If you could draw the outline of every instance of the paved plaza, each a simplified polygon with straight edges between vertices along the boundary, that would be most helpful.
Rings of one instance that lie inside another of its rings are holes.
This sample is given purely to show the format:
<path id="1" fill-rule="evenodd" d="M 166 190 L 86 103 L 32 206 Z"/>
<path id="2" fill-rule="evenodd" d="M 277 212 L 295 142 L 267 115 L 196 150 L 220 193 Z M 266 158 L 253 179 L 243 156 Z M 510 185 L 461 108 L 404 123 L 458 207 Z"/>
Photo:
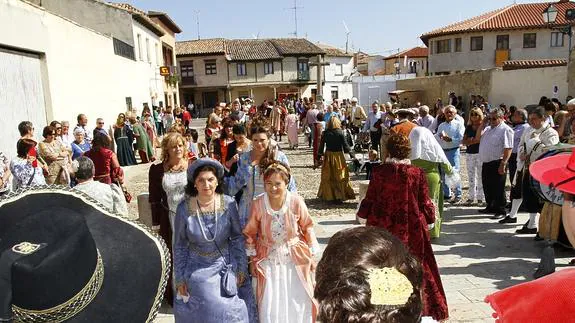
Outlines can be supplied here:
<path id="1" fill-rule="evenodd" d="M 515 229 L 528 220 L 528 214 L 519 213 L 517 225 L 503 225 L 489 219 L 490 215 L 484 215 L 477 212 L 478 208 L 464 207 L 446 208 L 441 237 L 432 241 L 449 307 L 450 322 L 493 322 L 491 307 L 483 302 L 485 296 L 493 292 L 531 279 L 539 261 L 544 242 L 535 242 L 530 235 L 519 236 L 514 234 Z M 292 170 L 298 184 L 298 192 L 305 198 L 315 223 L 315 229 L 320 243 L 323 249 L 333 234 L 340 230 L 358 225 L 355 219 L 355 212 L 357 201 L 350 202 L 335 206 L 323 203 L 315 198 L 319 184 L 320 170 L 311 170 L 311 151 L 304 148 L 296 151 L 285 150 L 292 166 Z M 147 165 L 138 165 L 126 169 L 126 181 L 131 192 L 138 193 L 147 191 Z M 558 269 L 564 268 L 575 255 L 573 251 L 556 249 Z M 173 317 L 169 314 L 169 310 L 165 309 L 156 322 L 173 322 Z M 357 193 L 359 178 L 354 178 L 353 186 Z M 131 202 L 131 213 L 137 212 L 136 203 Z M 199 128 L 202 124 L 201 120 L 194 120 L 194 126 Z M 307 147 L 301 136 L 300 147 Z"/>

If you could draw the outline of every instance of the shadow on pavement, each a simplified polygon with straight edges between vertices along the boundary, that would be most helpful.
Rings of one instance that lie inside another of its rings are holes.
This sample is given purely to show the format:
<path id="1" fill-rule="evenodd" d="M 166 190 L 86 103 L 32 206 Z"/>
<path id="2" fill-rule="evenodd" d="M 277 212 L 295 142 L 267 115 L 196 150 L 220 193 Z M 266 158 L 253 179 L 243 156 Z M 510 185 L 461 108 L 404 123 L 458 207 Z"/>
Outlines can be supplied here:
<path id="1" fill-rule="evenodd" d="M 345 221 L 321 221 L 317 223 L 320 225 L 349 225 L 351 226 L 359 224 L 354 220 L 347 220 Z"/>
<path id="2" fill-rule="evenodd" d="M 354 202 L 345 202 L 337 204 L 332 202 L 327 202 L 322 200 L 318 198 L 314 198 L 312 199 L 306 199 L 306 204 L 309 209 L 316 210 L 325 210 L 329 209 L 350 210 L 355 211 L 357 207 L 357 202 L 353 201 Z"/>
<path id="3" fill-rule="evenodd" d="M 440 273 L 443 277 L 447 275 L 471 275 L 474 277 L 479 277 L 494 280 L 487 284 L 493 284 L 496 288 L 501 289 L 505 288 L 525 282 L 524 276 L 528 280 L 532 280 L 532 275 L 537 267 L 537 263 L 521 259 L 513 259 L 505 261 L 500 260 L 471 264 L 465 267 L 440 267 Z"/>

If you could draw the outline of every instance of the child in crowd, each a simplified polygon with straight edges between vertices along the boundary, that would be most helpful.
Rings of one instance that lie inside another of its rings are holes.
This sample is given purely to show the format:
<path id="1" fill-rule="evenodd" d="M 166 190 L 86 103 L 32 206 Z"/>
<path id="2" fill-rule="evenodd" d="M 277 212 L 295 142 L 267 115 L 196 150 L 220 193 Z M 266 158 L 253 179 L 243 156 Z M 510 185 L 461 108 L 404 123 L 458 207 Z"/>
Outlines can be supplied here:
<path id="1" fill-rule="evenodd" d="M 205 153 L 207 149 L 203 143 L 198 143 L 198 133 L 196 129 L 191 128 L 186 130 L 185 135 L 186 142 L 188 150 L 188 158 L 190 161 L 205 157 L 206 153 Z"/>
<path id="2" fill-rule="evenodd" d="M 354 147 L 354 143 L 353 136 L 351 131 L 348 127 L 349 123 L 347 120 L 345 120 L 341 122 L 341 127 L 344 133 L 344 136 L 347 143 L 349 147 Z"/>
<path id="3" fill-rule="evenodd" d="M 379 155 L 377 151 L 375 150 L 370 150 L 368 154 L 369 160 L 369 161 L 364 164 L 363 167 L 365 168 L 366 172 L 366 180 L 371 180 L 371 177 L 372 169 L 376 166 L 381 164 L 381 161 L 379 159 Z"/>

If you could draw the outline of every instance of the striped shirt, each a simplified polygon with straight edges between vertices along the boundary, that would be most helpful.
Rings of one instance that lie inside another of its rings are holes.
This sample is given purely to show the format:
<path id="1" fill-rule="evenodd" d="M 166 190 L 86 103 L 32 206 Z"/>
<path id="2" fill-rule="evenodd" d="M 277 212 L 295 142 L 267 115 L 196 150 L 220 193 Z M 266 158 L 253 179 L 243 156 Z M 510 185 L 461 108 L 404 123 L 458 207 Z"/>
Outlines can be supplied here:
<path id="1" fill-rule="evenodd" d="M 489 126 L 483 132 L 480 140 L 479 153 L 479 157 L 482 163 L 486 163 L 502 159 L 503 153 L 505 149 L 513 149 L 513 140 L 514 132 L 510 127 L 503 122 L 499 125 L 493 128 Z"/>

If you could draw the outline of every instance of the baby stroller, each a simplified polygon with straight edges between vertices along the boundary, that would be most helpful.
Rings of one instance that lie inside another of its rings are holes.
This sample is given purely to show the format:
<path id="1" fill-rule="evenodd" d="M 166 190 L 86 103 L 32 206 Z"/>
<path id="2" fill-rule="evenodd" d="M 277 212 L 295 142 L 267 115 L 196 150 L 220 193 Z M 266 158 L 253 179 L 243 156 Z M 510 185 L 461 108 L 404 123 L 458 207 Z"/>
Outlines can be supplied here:
<path id="1" fill-rule="evenodd" d="M 369 133 L 362 133 L 360 132 L 357 136 L 353 149 L 356 154 L 352 154 L 352 158 L 349 169 L 354 172 L 357 177 L 365 167 L 365 163 L 369 160 L 366 157 L 366 152 L 369 152 L 371 145 L 371 141 Z"/>
<path id="2" fill-rule="evenodd" d="M 370 133 L 362 132 L 360 133 L 359 133 L 356 141 L 354 147 L 354 151 L 358 153 L 362 153 L 365 151 L 370 149 L 371 145 Z"/>

